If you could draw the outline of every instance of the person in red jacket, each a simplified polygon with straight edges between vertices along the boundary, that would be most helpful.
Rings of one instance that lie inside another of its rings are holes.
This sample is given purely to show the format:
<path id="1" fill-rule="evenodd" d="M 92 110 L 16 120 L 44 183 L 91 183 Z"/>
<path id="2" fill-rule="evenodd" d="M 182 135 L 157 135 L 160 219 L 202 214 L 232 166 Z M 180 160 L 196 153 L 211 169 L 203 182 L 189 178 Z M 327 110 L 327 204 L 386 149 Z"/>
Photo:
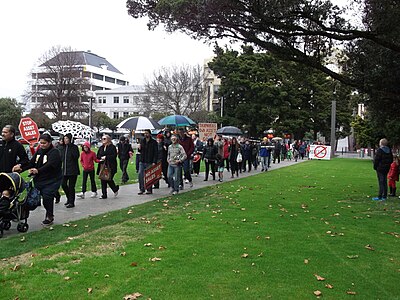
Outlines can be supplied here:
<path id="1" fill-rule="evenodd" d="M 396 181 L 399 181 L 399 158 L 396 154 L 393 158 L 393 161 L 390 167 L 390 169 L 387 178 L 389 179 L 388 184 L 390 189 L 390 193 L 389 196 L 394 197 L 396 196 Z"/>
<path id="2" fill-rule="evenodd" d="M 90 177 L 91 185 L 91 189 L 92 193 L 90 197 L 93 198 L 97 197 L 97 189 L 94 174 L 95 176 L 94 166 L 94 162 L 98 163 L 99 159 L 97 158 L 96 153 L 91 150 L 90 148 L 90 144 L 89 142 L 85 142 L 82 147 L 82 150 L 80 158 L 80 162 L 83 168 L 83 169 L 82 192 L 80 194 L 76 195 L 82 199 L 86 198 L 85 197 L 86 188 L 87 184 L 87 180 L 88 176 Z"/>

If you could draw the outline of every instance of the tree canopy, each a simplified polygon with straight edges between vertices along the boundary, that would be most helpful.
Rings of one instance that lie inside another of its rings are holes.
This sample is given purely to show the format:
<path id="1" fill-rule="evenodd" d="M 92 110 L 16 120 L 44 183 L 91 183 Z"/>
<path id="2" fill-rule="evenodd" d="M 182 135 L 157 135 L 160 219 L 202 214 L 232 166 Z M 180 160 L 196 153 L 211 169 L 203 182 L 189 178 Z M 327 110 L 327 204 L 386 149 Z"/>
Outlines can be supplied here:
<path id="1" fill-rule="evenodd" d="M 269 51 L 279 58 L 302 63 L 317 69 L 346 84 L 367 91 L 372 86 L 365 86 L 362 81 L 345 73 L 336 71 L 329 67 L 327 59 L 338 49 L 354 41 L 366 41 L 395 53 L 400 53 L 400 44 L 397 38 L 400 15 L 400 6 L 398 1 L 387 1 L 381 5 L 382 1 L 374 0 L 354 1 L 353 5 L 359 6 L 351 8 L 347 11 L 335 5 L 329 0 L 267 0 L 263 1 L 243 0 L 179 0 L 127 0 L 128 13 L 135 18 L 148 17 L 148 29 L 154 29 L 162 23 L 167 31 L 182 31 L 196 38 L 210 40 L 218 40 L 222 38 L 227 38 L 234 41 L 240 41 L 254 46 L 258 49 Z M 364 17 L 363 22 L 353 22 L 345 17 L 353 13 L 352 9 L 358 9 L 362 12 L 359 18 Z M 377 10 L 383 11 L 372 22 L 365 17 Z M 390 7 L 390 15 L 384 14 Z M 373 88 L 383 91 L 378 85 Z"/>
<path id="2" fill-rule="evenodd" d="M 243 53 L 231 50 L 224 50 L 220 48 L 216 49 L 217 56 L 209 65 L 213 72 L 221 78 L 221 87 L 218 94 L 223 97 L 224 113 L 223 123 L 235 125 L 240 127 L 244 125 L 249 134 L 255 136 L 272 127 L 278 134 L 293 133 L 296 139 L 302 139 L 307 131 L 313 131 L 315 140 L 318 132 L 329 138 L 330 134 L 330 127 L 331 105 L 332 100 L 337 100 L 337 125 L 338 131 L 342 131 L 344 135 L 349 132 L 349 124 L 351 120 L 350 89 L 328 78 L 324 73 L 289 62 L 282 61 L 268 53 L 254 53 L 252 47 L 243 47 Z"/>
<path id="3" fill-rule="evenodd" d="M 1 126 L 8 125 L 12 125 L 17 128 L 18 128 L 19 123 L 22 116 L 22 112 L 23 110 L 22 105 L 18 103 L 16 99 L 8 98 L 0 98 L 0 122 Z"/>

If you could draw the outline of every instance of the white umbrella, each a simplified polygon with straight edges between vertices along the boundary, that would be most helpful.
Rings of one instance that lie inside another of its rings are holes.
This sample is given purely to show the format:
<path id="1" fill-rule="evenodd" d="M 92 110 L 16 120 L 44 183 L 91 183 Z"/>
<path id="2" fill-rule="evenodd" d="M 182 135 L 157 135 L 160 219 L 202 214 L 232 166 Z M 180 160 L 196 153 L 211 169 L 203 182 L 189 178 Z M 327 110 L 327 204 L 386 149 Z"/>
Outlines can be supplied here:
<path id="1" fill-rule="evenodd" d="M 87 139 L 91 137 L 94 137 L 94 130 L 90 128 L 90 127 L 79 122 L 71 121 L 67 120 L 69 121 L 58 121 L 52 124 L 52 129 L 56 132 L 64 135 L 68 133 L 73 134 L 71 135 L 75 138 L 82 138 Z"/>
<path id="2" fill-rule="evenodd" d="M 119 128 L 124 128 L 137 131 L 148 129 L 152 130 L 153 129 L 158 129 L 162 127 L 155 121 L 153 119 L 142 116 L 137 116 L 139 117 L 131 117 L 126 119 L 119 123 L 116 127 Z"/>

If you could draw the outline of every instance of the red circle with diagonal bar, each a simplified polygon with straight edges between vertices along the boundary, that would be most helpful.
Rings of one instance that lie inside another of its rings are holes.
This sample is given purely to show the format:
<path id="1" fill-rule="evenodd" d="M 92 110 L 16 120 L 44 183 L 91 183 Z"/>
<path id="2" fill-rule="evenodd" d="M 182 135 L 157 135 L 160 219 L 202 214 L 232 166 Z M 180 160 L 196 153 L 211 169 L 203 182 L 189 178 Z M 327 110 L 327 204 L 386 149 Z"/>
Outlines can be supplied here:
<path id="1" fill-rule="evenodd" d="M 323 158 L 327 155 L 327 147 L 323 146 L 317 146 L 314 150 L 314 157 L 322 159 Z"/>

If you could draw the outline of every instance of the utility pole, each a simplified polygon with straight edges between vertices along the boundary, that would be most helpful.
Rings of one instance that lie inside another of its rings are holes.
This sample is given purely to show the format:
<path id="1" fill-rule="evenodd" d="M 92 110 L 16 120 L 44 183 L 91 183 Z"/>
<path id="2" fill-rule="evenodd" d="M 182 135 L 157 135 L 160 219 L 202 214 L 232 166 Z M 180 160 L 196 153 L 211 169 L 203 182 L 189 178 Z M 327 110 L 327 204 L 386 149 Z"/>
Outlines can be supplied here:
<path id="1" fill-rule="evenodd" d="M 336 145 L 336 100 L 332 100 L 331 115 L 331 137 L 330 141 L 331 147 L 331 153 L 332 157 L 335 153 Z"/>

